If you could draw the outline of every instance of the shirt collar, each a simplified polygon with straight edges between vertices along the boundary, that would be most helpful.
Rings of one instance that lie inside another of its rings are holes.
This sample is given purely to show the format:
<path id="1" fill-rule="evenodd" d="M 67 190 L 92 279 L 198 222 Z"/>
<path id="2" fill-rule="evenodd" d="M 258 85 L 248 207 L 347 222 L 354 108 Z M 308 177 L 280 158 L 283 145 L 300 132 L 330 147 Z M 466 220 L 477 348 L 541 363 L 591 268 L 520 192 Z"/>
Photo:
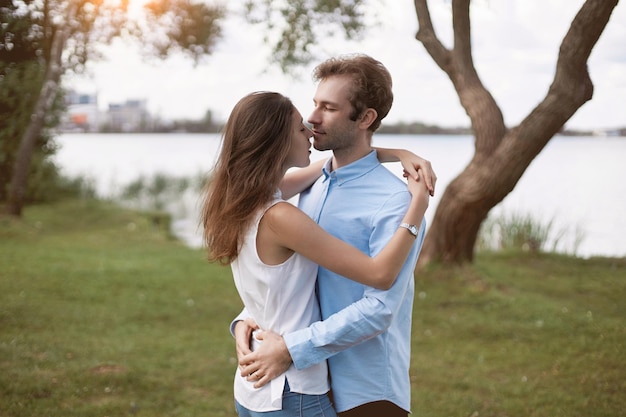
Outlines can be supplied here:
<path id="1" fill-rule="evenodd" d="M 330 170 L 332 161 L 330 157 L 322 169 L 324 176 L 324 182 L 330 178 L 334 178 L 341 184 L 354 179 L 358 178 L 376 168 L 380 163 L 377 158 L 377 154 L 375 150 L 373 150 L 362 158 L 333 171 Z"/>

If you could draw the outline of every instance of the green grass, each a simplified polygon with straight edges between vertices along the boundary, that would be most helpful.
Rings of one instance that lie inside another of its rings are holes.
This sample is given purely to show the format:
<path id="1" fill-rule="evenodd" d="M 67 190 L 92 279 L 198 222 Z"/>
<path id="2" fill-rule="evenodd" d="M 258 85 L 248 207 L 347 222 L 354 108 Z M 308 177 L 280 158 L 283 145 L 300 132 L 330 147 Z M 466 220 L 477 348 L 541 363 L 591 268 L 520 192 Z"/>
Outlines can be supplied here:
<path id="1" fill-rule="evenodd" d="M 516 253 L 479 255 L 473 267 L 431 269 L 417 280 L 414 314 L 414 334 L 412 354 L 413 410 L 417 416 L 508 416 L 583 417 L 595 416 L 618 417 L 626 407 L 626 259 L 596 259 L 586 260 L 556 255 L 531 255 Z"/>
<path id="2" fill-rule="evenodd" d="M 135 414 L 142 416 L 233 416 L 232 379 L 235 369 L 234 350 L 227 324 L 241 309 L 228 269 L 208 265 L 203 252 L 189 249 L 169 238 L 152 216 L 143 215 L 96 203 L 65 203 L 56 205 L 28 208 L 23 223 L 0 218 L 0 416 L 117 416 Z"/>
<path id="3" fill-rule="evenodd" d="M 124 210 L 100 202 L 65 202 L 52 205 L 28 207 L 21 222 L 0 217 L 0 416 L 235 416 L 231 382 L 235 369 L 234 345 L 227 326 L 241 306 L 228 269 L 206 263 L 203 251 L 190 249 L 168 236 L 162 216 Z M 479 253 L 473 266 L 453 268 L 431 267 L 417 276 L 414 314 L 412 359 L 413 415 L 421 417 L 497 417 L 512 416 L 571 417 L 620 416 L 626 408 L 626 259 L 598 259 L 582 260 L 562 255 L 512 253 Z"/>

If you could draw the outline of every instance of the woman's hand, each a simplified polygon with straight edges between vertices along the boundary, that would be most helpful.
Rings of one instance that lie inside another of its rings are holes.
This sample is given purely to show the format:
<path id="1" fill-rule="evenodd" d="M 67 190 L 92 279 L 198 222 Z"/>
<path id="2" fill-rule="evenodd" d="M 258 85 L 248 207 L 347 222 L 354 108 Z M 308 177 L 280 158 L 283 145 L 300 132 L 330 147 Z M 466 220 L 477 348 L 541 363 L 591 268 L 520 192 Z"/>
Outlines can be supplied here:
<path id="1" fill-rule="evenodd" d="M 408 184 L 408 190 L 412 196 L 412 200 L 423 207 L 424 212 L 428 206 L 429 202 L 429 198 L 430 192 L 427 187 L 424 180 L 410 176 L 404 171 L 403 176 L 407 178 Z"/>
<path id="2" fill-rule="evenodd" d="M 417 181 L 423 179 L 430 196 L 434 196 L 435 188 L 437 177 L 430 162 L 411 152 L 406 150 L 398 150 L 398 157 L 403 168 L 405 176 L 413 178 Z"/>
<path id="3" fill-rule="evenodd" d="M 253 318 L 249 317 L 243 321 L 236 322 L 234 329 L 234 333 L 236 344 L 236 352 L 239 361 L 245 356 L 251 353 L 251 340 L 253 331 L 259 328 L 258 324 L 256 322 Z"/>
<path id="4" fill-rule="evenodd" d="M 410 177 L 416 180 L 423 179 L 430 195 L 434 197 L 435 187 L 437 177 L 433 170 L 431 163 L 410 151 L 404 149 L 376 148 L 379 161 L 383 163 L 388 162 L 400 162 L 403 168 L 405 177 Z"/>

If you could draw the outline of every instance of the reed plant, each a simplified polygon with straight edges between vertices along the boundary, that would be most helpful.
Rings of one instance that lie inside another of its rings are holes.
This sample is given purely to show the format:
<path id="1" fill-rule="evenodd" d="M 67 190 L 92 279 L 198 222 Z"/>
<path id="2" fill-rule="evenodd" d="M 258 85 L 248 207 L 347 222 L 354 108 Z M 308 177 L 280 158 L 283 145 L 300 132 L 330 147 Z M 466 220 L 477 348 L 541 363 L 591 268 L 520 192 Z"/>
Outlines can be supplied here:
<path id="1" fill-rule="evenodd" d="M 511 212 L 489 216 L 482 224 L 477 241 L 477 250 L 483 250 L 502 251 L 515 250 L 534 253 L 543 252 L 562 253 L 575 256 L 584 238 L 584 232 L 578 227 L 572 229 L 571 225 L 558 227 L 555 218 L 544 220 L 535 215 L 527 213 Z"/>

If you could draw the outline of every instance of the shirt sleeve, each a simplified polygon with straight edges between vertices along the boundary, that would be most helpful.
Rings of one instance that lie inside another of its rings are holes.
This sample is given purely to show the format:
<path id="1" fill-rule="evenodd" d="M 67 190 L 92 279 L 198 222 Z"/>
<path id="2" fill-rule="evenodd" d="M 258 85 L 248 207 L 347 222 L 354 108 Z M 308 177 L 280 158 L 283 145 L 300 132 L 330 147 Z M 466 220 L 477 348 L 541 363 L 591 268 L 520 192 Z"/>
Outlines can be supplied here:
<path id="1" fill-rule="evenodd" d="M 242 321 L 252 316 L 248 312 L 247 308 L 244 307 L 240 313 L 239 314 L 239 315 L 234 318 L 230 325 L 230 332 L 233 337 L 234 337 L 234 333 L 235 327 L 238 321 Z"/>
<path id="2" fill-rule="evenodd" d="M 423 242 L 426 224 L 422 222 L 418 236 L 409 256 L 392 287 L 385 291 L 365 286 L 364 297 L 332 315 L 325 320 L 316 322 L 306 328 L 284 335 L 285 342 L 297 369 L 304 369 L 329 358 L 337 353 L 375 337 L 387 330 L 394 319 L 410 321 L 410 317 L 396 317 L 396 313 L 403 299 L 407 296 L 412 296 L 413 290 L 413 280 L 415 263 Z M 385 215 L 383 220 L 378 219 L 377 227 L 379 235 L 372 239 L 380 244 L 371 244 L 373 253 L 378 253 L 390 238 L 397 228 L 404 214 L 403 210 L 397 210 L 397 205 L 394 213 L 401 212 L 400 219 L 395 215 Z"/>

